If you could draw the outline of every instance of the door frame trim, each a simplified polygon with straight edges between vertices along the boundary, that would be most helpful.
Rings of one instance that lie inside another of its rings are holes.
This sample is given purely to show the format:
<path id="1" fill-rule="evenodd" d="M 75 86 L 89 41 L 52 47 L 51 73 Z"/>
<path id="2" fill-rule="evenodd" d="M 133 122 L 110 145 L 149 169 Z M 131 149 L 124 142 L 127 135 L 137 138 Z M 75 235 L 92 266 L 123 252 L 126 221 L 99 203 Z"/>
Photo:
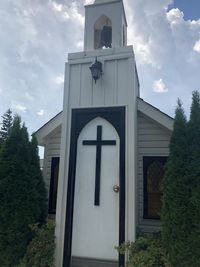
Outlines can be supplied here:
<path id="1" fill-rule="evenodd" d="M 106 120 L 111 123 L 116 130 L 119 136 L 120 140 L 120 158 L 119 167 L 120 175 L 119 179 L 120 183 L 119 204 L 119 245 L 125 241 L 125 111 L 126 111 L 125 107 L 108 107 L 104 108 L 88 108 L 72 109 L 71 122 L 70 154 L 69 161 L 68 182 L 66 216 L 65 225 L 64 248 L 63 263 L 63 267 L 70 267 L 71 259 L 72 238 L 73 222 L 73 214 L 74 200 L 75 186 L 76 164 L 77 154 L 76 156 L 77 146 L 77 141 L 80 133 L 84 126 L 94 119 L 100 117 Z M 125 259 L 123 255 L 119 254 L 119 267 L 124 266 Z"/>

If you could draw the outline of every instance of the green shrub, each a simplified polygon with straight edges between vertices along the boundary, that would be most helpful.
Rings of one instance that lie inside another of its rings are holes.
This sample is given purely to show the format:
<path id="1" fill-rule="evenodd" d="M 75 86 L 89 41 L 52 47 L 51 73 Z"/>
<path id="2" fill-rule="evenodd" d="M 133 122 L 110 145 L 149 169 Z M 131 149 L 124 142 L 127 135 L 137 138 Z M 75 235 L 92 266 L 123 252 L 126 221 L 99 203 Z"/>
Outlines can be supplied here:
<path id="1" fill-rule="evenodd" d="M 9 129 L 9 133 L 0 151 L 0 267 L 12 267 L 18 264 L 26 252 L 27 246 L 32 239 L 32 233 L 29 225 L 37 223 L 41 224 L 45 223 L 47 214 L 47 198 L 45 186 L 40 168 L 37 143 L 35 137 L 33 136 L 30 142 L 28 132 L 24 124 L 22 124 L 19 116 L 15 116 L 12 127 Z"/>
<path id="2" fill-rule="evenodd" d="M 51 267 L 53 266 L 54 258 L 54 248 L 55 250 L 54 234 L 55 224 L 53 220 L 48 220 L 47 224 L 46 224 L 41 227 L 40 228 L 37 224 L 31 226 L 31 230 L 33 231 L 34 235 L 34 237 L 28 246 L 24 257 L 20 263 L 20 264 L 15 267 Z"/>
<path id="3" fill-rule="evenodd" d="M 141 236 L 137 238 L 135 242 L 127 242 L 120 246 L 119 251 L 122 254 L 127 254 L 128 256 L 127 267 L 170 267 L 170 266 L 165 255 L 164 250 L 161 244 L 160 237 L 154 236 Z"/>
<path id="4" fill-rule="evenodd" d="M 167 163 L 166 168 L 163 186 L 162 211 L 161 213 L 162 233 L 162 241 L 171 264 L 175 267 L 196 267 L 200 266 L 199 260 L 200 250 L 200 181 L 200 113 L 200 92 L 194 91 L 193 93 L 190 117 L 188 122 L 185 115 L 180 100 L 178 103 L 174 124 L 174 129 L 171 137 L 169 158 Z"/>

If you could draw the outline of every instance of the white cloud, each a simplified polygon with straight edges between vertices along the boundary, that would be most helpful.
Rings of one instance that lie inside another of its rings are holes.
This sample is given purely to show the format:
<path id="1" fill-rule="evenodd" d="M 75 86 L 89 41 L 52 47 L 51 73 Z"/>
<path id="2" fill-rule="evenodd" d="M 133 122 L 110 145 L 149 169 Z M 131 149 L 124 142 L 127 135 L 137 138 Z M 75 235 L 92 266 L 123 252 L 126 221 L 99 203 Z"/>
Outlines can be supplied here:
<path id="1" fill-rule="evenodd" d="M 59 85 L 64 83 L 64 75 L 60 74 L 61 75 L 56 76 L 55 81 L 58 85 L 59 83 Z"/>
<path id="2" fill-rule="evenodd" d="M 38 113 L 37 111 L 37 115 L 42 116 L 44 115 L 44 110 L 42 108 Z"/>
<path id="3" fill-rule="evenodd" d="M 72 2 L 70 10 L 70 15 L 72 19 L 78 23 L 83 27 L 84 25 L 84 17 L 80 12 L 79 14 L 78 5 L 75 3 L 77 2 Z"/>
<path id="4" fill-rule="evenodd" d="M 25 98 L 28 100 L 33 101 L 35 98 L 28 92 L 25 93 Z"/>
<path id="5" fill-rule="evenodd" d="M 80 49 L 83 49 L 84 43 L 83 45 L 83 41 L 79 41 L 76 43 L 76 47 Z"/>
<path id="6" fill-rule="evenodd" d="M 70 18 L 70 16 L 68 12 L 66 11 L 62 13 L 62 16 L 65 21 L 68 21 Z"/>
<path id="7" fill-rule="evenodd" d="M 168 92 L 168 89 L 162 79 L 158 79 L 160 80 L 155 80 L 153 84 L 153 91 L 157 93 L 164 93 Z"/>
<path id="8" fill-rule="evenodd" d="M 195 44 L 193 48 L 193 50 L 199 53 L 200 53 L 200 40 L 198 40 Z"/>
<path id="9" fill-rule="evenodd" d="M 126 0 L 129 8 L 127 14 L 129 28 L 128 29 L 128 44 L 133 44 L 135 52 L 138 65 L 144 65 L 148 64 L 149 66 L 157 69 L 161 69 L 163 64 L 163 59 L 167 61 L 169 56 L 168 51 L 168 46 L 171 50 L 172 42 L 170 37 L 171 31 L 169 24 L 166 18 L 166 8 L 171 2 L 170 0 L 166 0 L 160 1 L 156 0 L 148 1 L 147 0 L 141 1 L 134 1 Z"/>
<path id="10" fill-rule="evenodd" d="M 91 4 L 95 1 L 93 0 L 84 0 L 84 4 L 88 5 L 86 4 Z"/>
<path id="11" fill-rule="evenodd" d="M 11 105 L 11 109 L 15 110 L 17 112 L 21 112 L 25 113 L 27 111 L 27 107 L 22 104 L 18 103 L 14 101 L 12 101 Z"/>
<path id="12" fill-rule="evenodd" d="M 184 13 L 177 8 L 174 8 L 172 9 L 166 14 L 167 18 L 168 21 L 173 24 L 177 23 L 181 23 L 182 22 L 184 17 Z"/>
<path id="13" fill-rule="evenodd" d="M 141 64 L 149 64 L 156 67 L 157 66 L 159 65 L 157 64 L 152 56 L 151 47 L 149 43 L 146 43 L 141 40 L 140 42 L 139 40 L 135 48 L 136 53 L 139 55 L 139 59 Z"/>
<path id="14" fill-rule="evenodd" d="M 63 5 L 61 4 L 59 4 L 53 1 L 49 2 L 51 3 L 52 7 L 55 11 L 61 12 L 63 9 Z"/>

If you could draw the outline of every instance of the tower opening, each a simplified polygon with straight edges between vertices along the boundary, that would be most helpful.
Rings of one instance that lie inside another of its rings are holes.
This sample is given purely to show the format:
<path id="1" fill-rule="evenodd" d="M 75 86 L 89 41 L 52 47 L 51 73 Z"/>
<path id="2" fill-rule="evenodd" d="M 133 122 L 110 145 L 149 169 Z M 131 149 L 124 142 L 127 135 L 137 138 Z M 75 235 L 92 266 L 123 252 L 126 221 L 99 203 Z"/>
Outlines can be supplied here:
<path id="1" fill-rule="evenodd" d="M 112 46 L 112 23 L 110 19 L 107 16 L 103 15 L 95 22 L 94 29 L 94 49 L 109 48 L 113 47 Z"/>

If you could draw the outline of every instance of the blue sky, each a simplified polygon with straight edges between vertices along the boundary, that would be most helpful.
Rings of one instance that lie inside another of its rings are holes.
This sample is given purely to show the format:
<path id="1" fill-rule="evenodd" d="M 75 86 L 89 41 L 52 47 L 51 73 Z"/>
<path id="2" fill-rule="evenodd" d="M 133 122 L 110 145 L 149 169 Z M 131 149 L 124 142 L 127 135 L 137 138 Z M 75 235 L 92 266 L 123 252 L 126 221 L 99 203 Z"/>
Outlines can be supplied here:
<path id="1" fill-rule="evenodd" d="M 1 60 L 0 69 L 0 115 L 10 108 L 21 116 L 31 133 L 37 129 L 62 110 L 64 71 L 64 65 L 67 60 L 68 53 L 82 51 L 83 47 L 84 25 L 84 4 L 91 4 L 94 0 L 16 0 L 1 0 L 0 17 L 0 56 Z M 140 83 L 141 97 L 145 100 L 173 117 L 177 99 L 180 96 L 188 115 L 191 102 L 191 95 L 193 90 L 200 90 L 200 17 L 199 0 L 179 0 L 174 2 L 170 0 L 124 0 L 128 24 L 128 44 L 134 46 Z"/>
<path id="2" fill-rule="evenodd" d="M 198 0 L 175 0 L 170 6 L 170 8 L 178 8 L 184 12 L 184 17 L 186 20 L 189 19 L 198 19 L 200 16 L 200 1 Z"/>

